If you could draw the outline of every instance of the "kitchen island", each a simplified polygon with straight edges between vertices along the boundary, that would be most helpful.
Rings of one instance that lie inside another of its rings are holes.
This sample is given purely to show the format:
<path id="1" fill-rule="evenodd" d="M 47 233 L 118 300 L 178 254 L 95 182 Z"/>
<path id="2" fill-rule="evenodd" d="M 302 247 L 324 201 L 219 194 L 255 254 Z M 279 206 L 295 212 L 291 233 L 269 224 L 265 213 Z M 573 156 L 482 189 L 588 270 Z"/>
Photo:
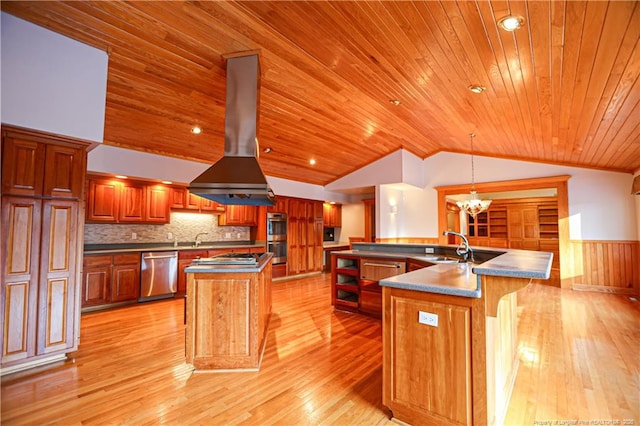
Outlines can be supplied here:
<path id="1" fill-rule="evenodd" d="M 262 253 L 258 255 L 256 264 L 226 264 L 216 261 L 195 263 L 185 269 L 187 276 L 187 311 L 185 349 L 187 363 L 192 364 L 196 372 L 258 371 L 262 360 L 271 310 L 272 253 Z"/>
<path id="2" fill-rule="evenodd" d="M 383 293 L 383 402 L 392 412 L 394 418 L 410 424 L 438 424 L 487 425 L 502 424 L 518 367 L 517 310 L 516 292 L 529 284 L 532 278 L 545 279 L 549 277 L 552 258 L 550 253 L 515 250 L 504 250 L 502 254 L 481 264 L 465 263 L 453 263 L 439 264 L 381 280 Z"/>

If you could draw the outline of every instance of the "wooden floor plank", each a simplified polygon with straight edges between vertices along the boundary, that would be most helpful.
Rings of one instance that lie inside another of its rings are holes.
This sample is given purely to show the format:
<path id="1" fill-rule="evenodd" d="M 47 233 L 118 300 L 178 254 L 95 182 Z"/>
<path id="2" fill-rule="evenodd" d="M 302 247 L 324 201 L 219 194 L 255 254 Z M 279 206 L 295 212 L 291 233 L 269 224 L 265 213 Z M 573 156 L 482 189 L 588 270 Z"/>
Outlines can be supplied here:
<path id="1" fill-rule="evenodd" d="M 6 425 L 43 424 L 145 424 L 347 425 L 390 425 L 389 412 L 382 404 L 382 367 L 381 324 L 379 320 L 334 310 L 330 304 L 330 274 L 323 274 L 302 279 L 274 283 L 273 310 L 261 372 L 193 374 L 184 360 L 183 300 L 174 300 L 149 303 L 82 315 L 81 346 L 73 356 L 73 361 L 37 374 L 8 376 L 2 379 L 1 424 Z M 618 295 L 580 292 L 533 284 L 519 292 L 518 301 L 520 366 L 505 423 L 509 425 L 530 425 L 543 420 L 628 421 L 640 426 L 640 304 Z"/>

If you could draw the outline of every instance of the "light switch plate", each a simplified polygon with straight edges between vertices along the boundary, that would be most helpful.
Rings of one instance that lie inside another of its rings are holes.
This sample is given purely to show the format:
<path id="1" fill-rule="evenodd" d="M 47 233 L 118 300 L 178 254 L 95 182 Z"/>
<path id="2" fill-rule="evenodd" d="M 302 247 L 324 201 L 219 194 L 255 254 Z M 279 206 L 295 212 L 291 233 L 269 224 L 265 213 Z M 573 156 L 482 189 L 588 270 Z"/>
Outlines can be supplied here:
<path id="1" fill-rule="evenodd" d="M 427 247 L 424 249 L 426 254 L 434 254 L 434 248 L 431 247 Z"/>
<path id="2" fill-rule="evenodd" d="M 436 314 L 429 313 L 427 312 L 419 311 L 419 323 L 435 327 L 439 326 L 438 325 L 438 315 Z"/>

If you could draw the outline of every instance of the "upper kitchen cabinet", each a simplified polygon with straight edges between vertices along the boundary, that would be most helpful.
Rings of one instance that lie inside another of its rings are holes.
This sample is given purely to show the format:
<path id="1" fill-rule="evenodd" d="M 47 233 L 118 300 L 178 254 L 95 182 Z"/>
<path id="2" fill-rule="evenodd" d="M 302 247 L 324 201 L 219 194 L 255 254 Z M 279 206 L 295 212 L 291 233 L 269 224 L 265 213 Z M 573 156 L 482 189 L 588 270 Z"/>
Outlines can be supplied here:
<path id="1" fill-rule="evenodd" d="M 257 226 L 258 222 L 258 209 L 256 206 L 246 205 L 227 205 L 225 214 L 219 216 L 218 225 L 223 226 Z"/>
<path id="2" fill-rule="evenodd" d="M 267 208 L 267 212 L 270 213 L 283 213 L 287 214 L 288 210 L 289 199 L 285 197 L 281 196 L 276 196 L 275 200 L 275 204 L 272 206 L 268 206 Z"/>
<path id="3" fill-rule="evenodd" d="M 3 130 L 3 154 L 4 164 L 2 174 L 2 194 L 9 195 L 42 196 L 60 198 L 72 198 L 79 199 L 82 195 L 85 158 L 85 147 L 79 147 L 65 141 L 57 140 L 48 140 L 34 132 L 25 130 L 8 128 Z"/>
<path id="4" fill-rule="evenodd" d="M 341 205 L 337 204 L 323 203 L 323 219 L 324 227 L 342 227 L 342 221 L 341 223 L 342 216 Z"/>
<path id="5" fill-rule="evenodd" d="M 87 193 L 86 222 L 91 223 L 170 223 L 170 202 L 174 199 L 169 187 L 131 180 L 121 180 L 99 176 L 90 176 L 87 180 Z"/>
<path id="6" fill-rule="evenodd" d="M 170 188 L 170 209 L 187 210 L 197 212 L 210 212 L 216 214 L 225 212 L 224 206 L 191 193 L 184 187 L 177 187 L 175 186 Z"/>

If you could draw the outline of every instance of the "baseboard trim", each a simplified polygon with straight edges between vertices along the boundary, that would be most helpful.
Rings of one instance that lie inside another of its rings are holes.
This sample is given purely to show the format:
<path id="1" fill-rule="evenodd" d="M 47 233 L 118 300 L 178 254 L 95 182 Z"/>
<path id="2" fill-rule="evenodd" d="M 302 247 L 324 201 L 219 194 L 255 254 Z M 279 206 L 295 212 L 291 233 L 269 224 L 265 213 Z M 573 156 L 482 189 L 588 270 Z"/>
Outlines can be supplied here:
<path id="1" fill-rule="evenodd" d="M 636 295 L 637 291 L 632 288 L 628 288 L 612 287 L 592 285 L 578 284 L 572 284 L 572 290 L 581 291 L 585 291 L 605 293 L 611 294 L 628 295 Z"/>

